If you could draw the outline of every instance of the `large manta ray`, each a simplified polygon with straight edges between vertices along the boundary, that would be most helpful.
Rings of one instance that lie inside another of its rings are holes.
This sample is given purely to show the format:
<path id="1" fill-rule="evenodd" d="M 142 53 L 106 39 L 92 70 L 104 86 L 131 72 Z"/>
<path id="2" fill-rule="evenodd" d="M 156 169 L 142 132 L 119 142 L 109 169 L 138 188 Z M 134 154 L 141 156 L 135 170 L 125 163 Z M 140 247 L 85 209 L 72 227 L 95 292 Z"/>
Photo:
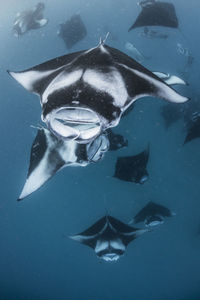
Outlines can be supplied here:
<path id="1" fill-rule="evenodd" d="M 172 3 L 156 1 L 154 0 L 145 0 L 147 1 L 143 1 L 139 2 L 140 7 L 141 5 L 142 10 L 141 12 L 134 23 L 129 29 L 128 31 L 130 31 L 135 28 L 139 27 L 148 26 L 162 26 L 167 27 L 178 28 L 178 21 L 174 5 Z"/>
<path id="2" fill-rule="evenodd" d="M 168 85 L 173 84 L 180 83 L 176 77 L 168 77 L 160 73 L 153 73 L 131 58 L 122 52 L 114 48 L 105 45 L 104 41 L 101 41 L 97 47 L 86 50 L 65 55 L 46 62 L 21 72 L 8 72 L 14 78 L 25 88 L 29 91 L 38 94 L 40 98 L 42 109 L 42 119 L 46 124 L 49 130 L 58 137 L 67 140 L 75 140 L 79 143 L 87 143 L 95 138 L 107 129 L 111 127 L 117 126 L 124 111 L 135 101 L 139 98 L 146 96 L 151 96 L 161 98 L 171 102 L 180 103 L 187 101 L 189 99 L 182 96 Z"/>
<path id="3" fill-rule="evenodd" d="M 27 31 L 35 29 L 38 29 L 44 26 L 48 23 L 48 19 L 43 18 L 43 13 L 45 6 L 43 3 L 39 2 L 33 9 L 28 11 L 24 11 L 20 13 L 18 13 L 14 22 L 13 28 L 13 32 L 16 37 L 18 37 L 26 33 Z"/>
<path id="4" fill-rule="evenodd" d="M 86 230 L 81 233 L 76 235 L 70 236 L 73 240 L 77 241 L 90 247 L 95 250 L 96 256 L 106 261 L 115 261 L 119 259 L 125 252 L 126 248 L 128 244 L 139 236 L 148 231 L 148 229 L 140 229 L 129 226 L 115 218 L 111 216 L 104 216 L 93 225 Z"/>

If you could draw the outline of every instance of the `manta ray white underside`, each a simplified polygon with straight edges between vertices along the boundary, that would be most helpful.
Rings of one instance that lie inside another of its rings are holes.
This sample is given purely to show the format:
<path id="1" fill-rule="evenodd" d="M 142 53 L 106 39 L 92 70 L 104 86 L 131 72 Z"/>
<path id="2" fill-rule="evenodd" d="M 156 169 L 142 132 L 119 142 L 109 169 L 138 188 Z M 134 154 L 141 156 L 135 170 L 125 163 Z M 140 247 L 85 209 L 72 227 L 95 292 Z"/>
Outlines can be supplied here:
<path id="1" fill-rule="evenodd" d="M 108 128 L 116 126 L 119 122 L 122 114 L 133 102 L 142 97 L 149 96 L 161 98 L 171 102 L 182 103 L 188 100 L 188 98 L 180 95 L 169 85 L 176 84 L 185 84 L 185 82 L 178 77 L 158 72 L 153 73 L 124 53 L 101 42 L 97 47 L 59 57 L 36 66 L 21 72 L 8 72 L 14 78 L 25 88 L 29 91 L 38 94 L 40 98 L 42 109 L 42 119 L 53 134 L 65 140 L 75 140 L 79 143 L 87 143 L 95 138 Z"/>

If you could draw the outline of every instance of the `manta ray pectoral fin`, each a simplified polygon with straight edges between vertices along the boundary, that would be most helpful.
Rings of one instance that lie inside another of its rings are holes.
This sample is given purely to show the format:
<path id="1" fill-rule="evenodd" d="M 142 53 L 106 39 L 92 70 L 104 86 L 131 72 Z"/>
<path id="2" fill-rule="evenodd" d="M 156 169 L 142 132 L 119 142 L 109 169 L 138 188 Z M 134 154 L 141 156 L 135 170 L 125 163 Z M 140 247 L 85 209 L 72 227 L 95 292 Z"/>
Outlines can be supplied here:
<path id="1" fill-rule="evenodd" d="M 151 230 L 147 229 L 139 229 L 133 228 L 135 229 L 131 232 L 121 234 L 123 235 L 121 236 L 123 241 L 126 246 L 132 241 L 134 240 L 141 235 Z"/>
<path id="2" fill-rule="evenodd" d="M 125 81 L 128 93 L 131 99 L 127 101 L 127 107 L 136 100 L 142 97 L 149 96 L 160 98 L 166 100 L 170 102 L 179 103 L 183 103 L 190 99 L 186 97 L 182 96 L 157 76 L 140 65 L 141 69 L 137 68 L 130 68 L 129 66 L 122 64 L 118 64 L 118 69 Z"/>
<path id="3" fill-rule="evenodd" d="M 22 191 L 18 199 L 21 200 L 31 194 L 38 189 L 48 180 L 61 168 L 66 164 L 65 162 L 59 153 L 58 147 L 59 143 L 57 139 L 46 129 L 43 128 L 38 130 L 36 137 L 32 145 L 30 159 L 29 169 L 26 181 Z"/>
<path id="4" fill-rule="evenodd" d="M 34 93 L 41 95 L 44 89 L 44 86 L 48 85 L 49 81 L 53 79 L 57 75 L 60 70 L 54 70 L 42 71 L 38 71 L 33 69 L 29 69 L 24 71 L 18 72 L 13 72 L 8 70 L 8 74 L 12 77 L 27 90 Z"/>
<path id="5" fill-rule="evenodd" d="M 69 238 L 78 242 L 82 242 L 82 236 L 78 235 L 74 235 L 72 236 L 68 236 Z"/>
<path id="6" fill-rule="evenodd" d="M 63 71 L 67 64 L 71 62 L 75 59 L 82 53 L 85 51 L 79 51 L 81 52 L 77 52 L 70 54 L 69 54 L 53 59 L 41 64 L 26 70 L 18 72 L 13 72 L 8 70 L 8 73 L 26 89 L 31 92 L 38 94 L 41 96 L 49 84 L 59 73 Z"/>
<path id="7" fill-rule="evenodd" d="M 184 80 L 179 77 L 175 75 L 172 75 L 160 72 L 153 72 L 154 76 L 155 75 L 164 81 L 166 84 L 171 85 L 181 84 L 182 85 L 188 85 L 188 83 L 184 81 Z"/>
<path id="8" fill-rule="evenodd" d="M 188 85 L 188 83 L 184 81 L 184 80 L 177 76 L 173 75 L 171 75 L 168 79 L 164 80 L 166 84 L 167 83 L 169 85 L 174 85 L 179 84 L 184 85 Z"/>
<path id="9" fill-rule="evenodd" d="M 149 229 L 136 229 L 132 232 L 126 233 L 123 235 L 127 237 L 130 236 L 128 237 L 134 236 L 132 237 L 136 238 L 145 233 L 149 231 Z"/>
<path id="10" fill-rule="evenodd" d="M 74 236 L 69 236 L 69 238 L 81 243 L 86 245 L 94 249 L 95 247 L 95 246 L 97 239 L 97 235 L 92 236 L 76 235 L 72 235 Z"/>

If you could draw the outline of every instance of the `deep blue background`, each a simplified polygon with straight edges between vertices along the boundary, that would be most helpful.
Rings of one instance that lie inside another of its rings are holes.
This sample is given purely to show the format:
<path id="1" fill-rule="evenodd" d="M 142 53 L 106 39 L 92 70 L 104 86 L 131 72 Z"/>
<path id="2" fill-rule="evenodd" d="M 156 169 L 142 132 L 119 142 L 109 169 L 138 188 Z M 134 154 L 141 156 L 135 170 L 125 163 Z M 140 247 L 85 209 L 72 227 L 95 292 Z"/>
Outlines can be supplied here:
<path id="1" fill-rule="evenodd" d="M 183 94 L 198 98 L 199 94 L 199 36 L 200 20 L 199 15 L 200 5 L 197 0 L 184 1 L 180 0 L 173 1 L 176 7 L 181 31 L 166 29 L 170 34 L 169 40 L 151 40 L 139 37 L 138 30 L 126 32 L 140 11 L 135 0 L 67 0 L 43 0 L 46 5 L 45 14 L 49 19 L 49 24 L 40 30 L 31 32 L 19 39 L 12 36 L 11 29 L 16 13 L 31 7 L 38 2 L 30 0 L 9 0 L 1 1 L 0 18 L 0 144 L 0 285 L 0 299 L 29 299 L 112 300 L 131 299 L 142 300 L 177 300 L 200 299 L 200 237 L 198 233 L 200 222 L 200 153 L 200 138 L 182 147 L 185 135 L 183 120 L 179 121 L 166 131 L 159 109 L 165 104 L 162 100 L 147 98 L 138 101 L 133 110 L 114 131 L 123 134 L 129 141 L 129 147 L 107 154 L 102 162 L 83 168 L 66 168 L 60 172 L 42 188 L 23 201 L 17 202 L 26 177 L 29 160 L 30 148 L 36 132 L 30 126 L 40 123 L 40 105 L 37 96 L 30 94 L 8 76 L 6 70 L 23 70 L 51 58 L 67 53 L 63 42 L 56 34 L 59 23 L 63 22 L 74 13 L 79 12 L 87 26 L 88 34 L 86 38 L 75 46 L 72 51 L 90 48 L 98 44 L 104 24 L 118 37 L 117 41 L 108 40 L 108 44 L 129 54 L 125 48 L 126 41 L 133 43 L 148 59 L 143 64 L 152 70 L 167 72 L 178 75 L 183 66 L 185 58 L 176 53 L 176 43 L 179 42 L 190 49 L 196 60 L 187 78 L 191 86 L 177 89 Z M 125 256 L 115 263 L 104 263 L 99 261 L 92 250 L 67 238 L 67 236 L 82 231 L 107 212 L 126 223 L 150 200 L 166 205 L 177 214 L 154 231 L 144 235 L 128 246 Z M 135 154 L 144 149 L 150 143 L 150 160 L 148 166 L 150 180 L 142 186 L 120 181 L 112 177 L 117 156 L 123 156 Z"/>

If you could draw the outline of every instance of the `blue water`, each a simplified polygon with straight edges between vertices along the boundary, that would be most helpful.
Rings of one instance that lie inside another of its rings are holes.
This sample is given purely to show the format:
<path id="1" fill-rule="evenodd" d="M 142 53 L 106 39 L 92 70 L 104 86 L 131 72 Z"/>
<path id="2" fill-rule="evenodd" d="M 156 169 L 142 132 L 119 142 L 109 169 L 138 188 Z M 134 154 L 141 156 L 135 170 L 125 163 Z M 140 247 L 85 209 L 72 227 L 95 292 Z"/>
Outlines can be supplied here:
<path id="1" fill-rule="evenodd" d="M 65 168 L 39 190 L 20 202 L 16 202 L 25 181 L 29 162 L 30 149 L 36 132 L 30 125 L 41 124 L 40 116 L 41 110 L 38 96 L 29 93 L 7 75 L 6 69 L 22 70 L 47 60 L 67 53 L 64 43 L 56 34 L 59 24 L 78 11 L 87 26 L 88 34 L 86 38 L 73 47 L 72 51 L 91 48 L 98 44 L 103 24 L 110 27 L 117 37 L 117 41 L 108 40 L 108 44 L 130 55 L 125 48 L 125 42 L 130 41 L 145 55 L 152 58 L 145 60 L 144 65 L 152 70 L 167 72 L 178 75 L 184 63 L 184 58 L 177 54 L 176 43 L 181 42 L 184 46 L 189 48 L 195 58 L 188 75 L 189 87 L 177 87 L 181 94 L 199 99 L 199 54 L 200 3 L 196 0 L 184 1 L 178 0 L 172 1 L 176 7 L 181 30 L 169 30 L 170 36 L 168 40 L 151 40 L 139 37 L 137 31 L 127 32 L 140 10 L 136 4 L 137 0 L 73 0 L 44 0 L 46 7 L 44 14 L 51 20 L 46 27 L 29 33 L 18 39 L 12 35 L 11 30 L 16 13 L 31 7 L 37 2 L 30 0 L 10 0 L 1 3 L 0 18 L 0 128 L 1 136 L 0 157 L 1 161 L 0 174 L 0 300 L 38 299 L 47 300 L 62 299 L 77 300 L 133 300 L 200 300 L 200 238 L 198 234 L 200 223 L 200 157 L 199 153 L 200 139 L 194 140 L 183 147 L 185 133 L 183 120 L 178 121 L 166 130 L 160 111 L 165 101 L 151 98 L 145 98 L 138 101 L 134 109 L 127 117 L 122 119 L 115 132 L 122 134 L 129 140 L 129 147 L 107 153 L 102 161 L 84 168 Z M 150 200 L 165 205 L 175 212 L 176 216 L 167 220 L 160 227 L 130 243 L 124 256 L 117 263 L 105 263 L 97 259 L 92 249 L 68 239 L 69 235 L 78 233 L 90 226 L 108 212 L 115 217 L 126 223 Z M 115 162 L 118 156 L 132 155 L 144 150 L 150 142 L 149 180 L 143 186 L 117 180 L 113 177 Z"/>

